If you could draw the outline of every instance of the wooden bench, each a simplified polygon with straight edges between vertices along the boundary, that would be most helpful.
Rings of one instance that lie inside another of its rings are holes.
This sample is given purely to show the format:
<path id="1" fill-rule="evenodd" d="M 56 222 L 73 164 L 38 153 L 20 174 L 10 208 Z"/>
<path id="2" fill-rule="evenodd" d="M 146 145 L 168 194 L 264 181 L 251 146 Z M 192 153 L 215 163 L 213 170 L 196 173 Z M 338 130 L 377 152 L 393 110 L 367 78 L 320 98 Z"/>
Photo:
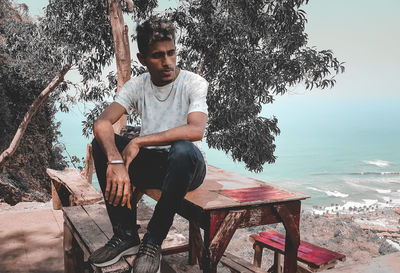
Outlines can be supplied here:
<path id="1" fill-rule="evenodd" d="M 46 171 L 50 178 L 52 183 L 52 193 L 53 209 L 58 210 L 64 207 L 74 206 L 79 205 L 86 205 L 95 203 L 99 201 L 103 200 L 103 196 L 89 183 L 85 177 L 81 176 L 79 172 L 75 169 L 71 168 L 68 168 L 64 170 L 59 170 L 47 169 Z"/>
<path id="2" fill-rule="evenodd" d="M 301 208 L 301 200 L 308 198 L 308 196 L 285 190 L 258 180 L 232 173 L 209 165 L 207 175 L 202 185 L 194 191 L 187 193 L 178 214 L 189 221 L 189 248 L 178 247 L 175 252 L 189 249 L 188 256 L 190 265 L 198 263 L 203 272 L 216 272 L 217 264 L 223 257 L 225 250 L 237 229 L 283 222 L 286 229 L 289 242 L 286 246 L 285 255 L 285 266 L 288 272 L 295 272 L 297 249 L 299 242 L 299 230 L 298 226 Z M 96 200 L 102 200 L 102 196 L 76 171 L 72 176 L 72 171 L 67 175 L 62 175 L 59 171 L 47 171 L 52 176 L 53 184 L 56 192 L 59 196 L 61 187 L 57 190 L 60 184 L 66 189 L 68 196 L 66 205 L 81 205 L 81 207 Z M 71 216 L 68 221 L 71 234 L 66 233 L 64 239 L 73 237 L 83 239 L 84 229 L 79 230 L 74 226 L 81 221 L 79 217 Z M 143 192 L 135 192 L 133 197 L 138 201 L 144 193 L 157 201 L 161 195 L 161 190 L 147 190 Z M 95 248 L 83 244 L 76 239 L 78 247 L 87 250 L 86 256 Z M 96 247 L 102 246 L 106 241 L 105 239 L 97 243 Z M 85 194 L 83 188 L 90 189 L 91 194 Z M 105 211 L 101 216 L 108 221 Z M 64 215 L 67 215 L 68 208 L 64 208 Z M 204 229 L 204 235 L 201 234 L 200 229 Z M 60 205 L 65 206 L 61 200 Z M 98 224 L 92 224 L 93 228 Z M 69 255 L 67 250 L 65 256 Z M 89 216 L 80 215 L 87 218 Z M 85 184 L 80 186 L 76 184 Z"/>
<path id="3" fill-rule="evenodd" d="M 300 240 L 297 259 L 307 266 L 298 265 L 297 272 L 301 273 L 306 272 L 314 272 L 332 268 L 336 265 L 338 260 L 345 261 L 345 255 L 320 247 Z M 276 273 L 281 273 L 281 266 L 280 255 L 285 253 L 285 235 L 272 230 L 270 231 L 265 231 L 258 234 L 254 234 L 250 235 L 250 241 L 253 242 L 253 247 L 255 251 L 254 256 L 254 265 L 260 268 L 262 259 L 262 251 L 264 247 L 274 251 L 274 263 L 272 267 L 268 272 L 271 270 Z"/>
<path id="4" fill-rule="evenodd" d="M 73 273 L 84 272 L 85 270 L 90 271 L 106 273 L 130 273 L 132 262 L 136 256 L 125 256 L 116 263 L 106 267 L 99 268 L 88 263 L 87 259 L 92 252 L 101 247 L 113 236 L 112 226 L 107 216 L 107 212 L 104 204 L 95 204 L 91 205 L 87 205 L 67 207 L 63 207 L 64 221 L 64 273 Z M 188 243 L 186 238 L 182 235 L 173 227 L 172 227 L 167 237 L 164 241 L 162 247 L 162 256 L 188 251 Z M 166 262 L 162 260 L 161 268 L 162 272 L 174 272 Z M 148 219 L 142 218 L 138 219 L 139 224 L 145 227 L 151 215 L 147 215 Z M 141 229 L 138 234 L 142 237 L 145 230 Z"/>

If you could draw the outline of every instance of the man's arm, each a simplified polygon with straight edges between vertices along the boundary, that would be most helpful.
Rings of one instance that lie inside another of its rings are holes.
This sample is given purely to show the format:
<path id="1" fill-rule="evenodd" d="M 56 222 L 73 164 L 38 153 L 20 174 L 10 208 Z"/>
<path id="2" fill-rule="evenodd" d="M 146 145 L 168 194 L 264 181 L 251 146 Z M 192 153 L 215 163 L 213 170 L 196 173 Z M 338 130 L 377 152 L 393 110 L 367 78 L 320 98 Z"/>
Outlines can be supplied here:
<path id="1" fill-rule="evenodd" d="M 114 102 L 109 106 L 105 110 L 99 117 L 95 123 L 93 129 L 95 138 L 102 148 L 108 160 L 108 161 L 115 160 L 119 160 L 123 159 L 122 155 L 119 152 L 115 144 L 114 131 L 112 126 L 126 111 L 124 107 L 117 103 Z M 130 181 L 127 168 L 124 164 L 111 164 L 107 166 L 106 177 L 105 199 L 111 204 L 117 205 L 123 195 L 121 206 L 124 206 L 128 199 L 130 192 Z"/>
<path id="2" fill-rule="evenodd" d="M 132 140 L 126 147 L 122 153 L 123 159 L 125 160 L 125 164 L 128 166 L 136 156 L 138 152 L 141 147 L 150 146 L 158 146 L 167 145 L 175 141 L 180 140 L 197 141 L 202 139 L 206 125 L 207 121 L 207 114 L 200 112 L 193 112 L 188 115 L 187 124 L 158 133 L 138 137 Z"/>
<path id="3" fill-rule="evenodd" d="M 126 111 L 124 107 L 117 103 L 113 102 L 112 104 L 107 107 L 94 124 L 93 131 L 96 139 L 103 149 L 109 161 L 112 160 L 123 159 L 117 148 L 115 144 L 114 135 L 114 130 L 112 126 L 115 122 L 117 122 L 120 118 Z"/>
<path id="4" fill-rule="evenodd" d="M 114 102 L 102 113 L 94 125 L 94 134 L 96 139 L 102 148 L 109 161 L 114 160 L 123 159 L 126 165 L 119 164 L 115 164 L 108 165 L 106 175 L 107 183 L 105 193 L 105 198 L 116 207 L 123 196 L 121 206 L 124 206 L 128 200 L 131 186 L 128 171 L 129 166 L 132 161 L 137 155 L 141 147 L 148 146 L 157 146 L 168 145 L 174 141 L 181 140 L 196 141 L 202 139 L 206 125 L 207 119 L 207 114 L 200 112 L 194 112 L 189 114 L 187 120 L 187 124 L 158 133 L 138 137 L 133 139 L 125 148 L 121 155 L 115 145 L 113 125 L 126 111 L 124 107 L 119 104 Z"/>

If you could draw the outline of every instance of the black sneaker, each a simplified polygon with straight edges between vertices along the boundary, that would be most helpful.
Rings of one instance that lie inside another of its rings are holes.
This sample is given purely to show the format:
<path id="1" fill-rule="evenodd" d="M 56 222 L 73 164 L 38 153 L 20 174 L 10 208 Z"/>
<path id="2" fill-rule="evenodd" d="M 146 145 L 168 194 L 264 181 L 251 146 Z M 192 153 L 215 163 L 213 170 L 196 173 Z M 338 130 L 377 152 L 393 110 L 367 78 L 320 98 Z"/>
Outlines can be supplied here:
<path id="1" fill-rule="evenodd" d="M 160 245 L 153 243 L 149 241 L 149 235 L 146 233 L 140 245 L 139 250 L 137 254 L 133 264 L 132 273 L 155 273 L 160 272 L 161 255 L 161 249 Z"/>
<path id="2" fill-rule="evenodd" d="M 113 236 L 104 246 L 98 249 L 92 253 L 89 257 L 89 262 L 98 267 L 103 267 L 111 265 L 117 262 L 122 256 L 129 255 L 133 255 L 137 253 L 140 243 L 140 239 L 136 231 L 134 235 L 117 234 L 118 232 L 113 235 Z"/>

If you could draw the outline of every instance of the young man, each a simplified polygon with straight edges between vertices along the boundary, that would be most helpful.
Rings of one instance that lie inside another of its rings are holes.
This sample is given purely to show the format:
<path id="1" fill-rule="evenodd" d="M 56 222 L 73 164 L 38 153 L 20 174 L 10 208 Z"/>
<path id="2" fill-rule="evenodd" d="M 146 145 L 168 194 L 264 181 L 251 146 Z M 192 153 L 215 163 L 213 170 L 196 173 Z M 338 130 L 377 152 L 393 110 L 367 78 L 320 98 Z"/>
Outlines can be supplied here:
<path id="1" fill-rule="evenodd" d="M 134 254 L 138 251 L 133 267 L 133 272 L 143 273 L 159 271 L 160 262 L 160 247 L 172 224 L 174 216 L 181 204 L 186 193 L 200 186 L 204 178 L 206 170 L 205 162 L 199 147 L 207 123 L 207 112 L 206 97 L 208 85 L 207 81 L 198 75 L 176 68 L 175 29 L 170 22 L 153 17 L 137 27 L 137 37 L 139 52 L 137 56 L 142 65 L 147 66 L 148 72 L 132 79 L 124 85 L 112 104 L 100 115 L 94 126 L 93 155 L 98 178 L 106 203 L 107 209 L 114 231 L 114 235 L 107 244 L 93 253 L 88 259 L 97 266 L 105 266 L 116 262 L 124 255 Z M 161 189 L 162 193 L 147 228 L 147 232 L 141 242 L 137 233 L 136 216 L 136 205 L 129 209 L 127 205 L 130 194 L 136 187 L 140 189 L 153 188 Z M 142 124 L 140 136 L 132 140 L 114 134 L 112 126 L 124 113 L 129 113 L 135 108 L 141 116 Z"/>

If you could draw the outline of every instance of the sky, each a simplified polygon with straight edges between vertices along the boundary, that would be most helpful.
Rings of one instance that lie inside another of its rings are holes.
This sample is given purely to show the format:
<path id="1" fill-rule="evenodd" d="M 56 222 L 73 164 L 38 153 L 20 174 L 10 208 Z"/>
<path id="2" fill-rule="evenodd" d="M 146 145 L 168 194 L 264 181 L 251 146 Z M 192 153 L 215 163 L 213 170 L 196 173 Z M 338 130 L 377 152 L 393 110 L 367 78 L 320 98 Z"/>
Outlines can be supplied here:
<path id="1" fill-rule="evenodd" d="M 386 97 L 400 99 L 400 87 L 397 81 L 400 70 L 398 66 L 400 59 L 400 17 L 396 14 L 400 9 L 400 0 L 383 0 L 379 1 L 367 0 L 312 0 L 302 8 L 307 12 L 307 21 L 306 32 L 309 36 L 309 46 L 314 46 L 318 49 L 331 49 L 340 61 L 345 62 L 346 72 L 337 76 L 337 83 L 334 88 L 322 91 L 318 90 L 306 91 L 302 85 L 290 90 L 290 92 L 281 98 L 277 98 L 278 102 L 282 100 L 292 100 L 289 96 L 301 97 L 306 94 L 308 100 L 319 99 L 340 99 L 377 98 Z M 29 6 L 31 15 L 36 16 L 44 15 L 42 10 L 48 2 L 47 0 L 20 0 L 16 2 L 24 2 Z M 176 1 L 160 0 L 158 10 L 162 10 L 172 5 L 176 5 Z"/>

